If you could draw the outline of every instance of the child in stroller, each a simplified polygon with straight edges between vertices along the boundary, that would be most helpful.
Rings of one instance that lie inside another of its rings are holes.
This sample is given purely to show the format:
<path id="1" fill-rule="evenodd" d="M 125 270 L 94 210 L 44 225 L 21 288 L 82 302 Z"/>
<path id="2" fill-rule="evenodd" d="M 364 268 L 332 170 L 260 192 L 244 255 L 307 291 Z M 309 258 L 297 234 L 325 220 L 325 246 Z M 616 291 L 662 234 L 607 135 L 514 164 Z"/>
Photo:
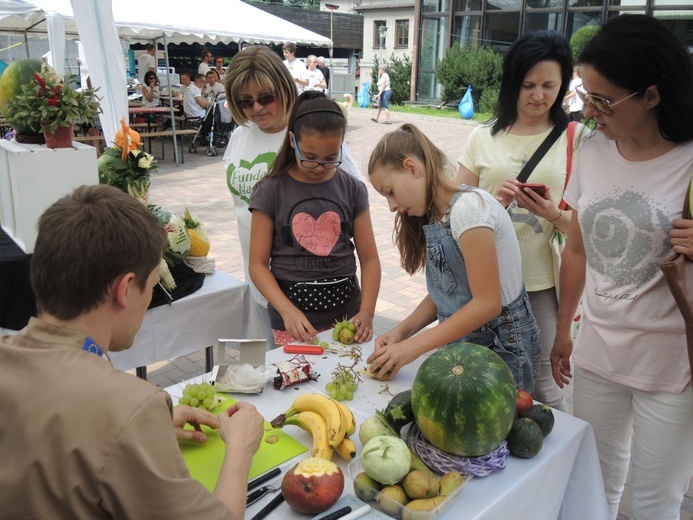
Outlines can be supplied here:
<path id="1" fill-rule="evenodd" d="M 226 147 L 231 132 L 235 125 L 229 109 L 225 105 L 226 101 L 226 97 L 224 93 L 220 93 L 216 95 L 213 103 L 208 107 L 201 121 L 197 132 L 191 142 L 189 148 L 190 153 L 195 153 L 197 144 L 207 147 L 206 152 L 208 156 L 217 156 L 217 148 L 222 148 Z"/>

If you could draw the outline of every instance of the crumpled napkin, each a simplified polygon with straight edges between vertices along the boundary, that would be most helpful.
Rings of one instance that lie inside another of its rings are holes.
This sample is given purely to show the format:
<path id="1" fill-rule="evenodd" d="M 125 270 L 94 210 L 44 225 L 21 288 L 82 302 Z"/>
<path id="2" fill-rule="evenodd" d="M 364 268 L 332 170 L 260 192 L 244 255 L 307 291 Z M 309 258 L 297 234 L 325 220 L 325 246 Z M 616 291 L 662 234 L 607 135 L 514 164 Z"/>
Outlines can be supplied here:
<path id="1" fill-rule="evenodd" d="M 262 365 L 255 367 L 247 363 L 239 365 L 229 365 L 221 376 L 217 375 L 215 386 L 217 391 L 235 393 L 262 393 L 267 382 L 273 379 L 277 371 L 276 366 L 272 365 L 268 366 Z"/>
<path id="2" fill-rule="evenodd" d="M 215 259 L 207 256 L 201 257 L 194 257 L 188 256 L 184 261 L 188 266 L 192 268 L 195 272 L 200 273 L 209 274 L 213 274 L 215 270 Z"/>

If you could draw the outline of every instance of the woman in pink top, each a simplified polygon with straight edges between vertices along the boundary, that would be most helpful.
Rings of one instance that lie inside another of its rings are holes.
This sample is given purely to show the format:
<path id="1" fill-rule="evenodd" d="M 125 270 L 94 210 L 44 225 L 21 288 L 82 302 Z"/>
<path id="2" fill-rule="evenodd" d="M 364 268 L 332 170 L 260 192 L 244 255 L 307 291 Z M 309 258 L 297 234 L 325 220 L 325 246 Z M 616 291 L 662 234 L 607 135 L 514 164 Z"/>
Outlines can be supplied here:
<path id="1" fill-rule="evenodd" d="M 580 146 L 564 198 L 573 210 L 568 241 L 562 259 L 557 333 L 551 357 L 555 381 L 562 387 L 574 376 L 574 413 L 594 427 L 607 498 L 612 518 L 616 518 L 630 462 L 632 461 L 630 515 L 633 520 L 676 519 L 693 472 L 693 396 L 683 320 L 658 265 L 675 250 L 693 260 L 693 221 L 681 219 L 683 202 L 693 171 L 693 63 L 684 46 L 667 26 L 650 16 L 624 14 L 607 22 L 584 48 L 579 59 L 586 103 L 583 115 L 596 121 L 598 131 Z M 583 320 L 573 348 L 570 325 L 580 298 L 583 306 Z"/>

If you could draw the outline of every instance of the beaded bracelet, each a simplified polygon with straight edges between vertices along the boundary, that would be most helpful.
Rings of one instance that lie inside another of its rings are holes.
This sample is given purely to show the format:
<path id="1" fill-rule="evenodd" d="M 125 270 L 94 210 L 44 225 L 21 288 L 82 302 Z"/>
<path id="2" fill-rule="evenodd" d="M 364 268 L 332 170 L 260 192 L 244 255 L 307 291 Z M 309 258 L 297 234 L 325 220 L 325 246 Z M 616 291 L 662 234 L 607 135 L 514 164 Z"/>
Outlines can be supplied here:
<path id="1" fill-rule="evenodd" d="M 563 212 L 563 211 L 559 209 L 559 213 L 558 216 L 551 220 L 548 220 L 548 222 L 552 223 L 557 220 L 562 216 Z"/>

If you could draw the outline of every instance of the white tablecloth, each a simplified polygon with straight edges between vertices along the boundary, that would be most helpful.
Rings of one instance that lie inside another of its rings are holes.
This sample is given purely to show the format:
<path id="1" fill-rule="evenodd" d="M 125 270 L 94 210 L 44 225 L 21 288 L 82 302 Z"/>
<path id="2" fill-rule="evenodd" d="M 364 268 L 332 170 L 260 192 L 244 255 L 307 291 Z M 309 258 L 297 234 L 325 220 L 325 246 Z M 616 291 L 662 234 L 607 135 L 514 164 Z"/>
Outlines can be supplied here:
<path id="1" fill-rule="evenodd" d="M 460 493 L 454 503 L 447 505 L 438 520 L 505 520 L 513 518 L 539 520 L 605 520 L 609 518 L 593 433 L 589 423 L 555 410 L 555 425 L 551 434 L 545 438 L 543 448 L 532 460 L 508 456 L 506 468 L 483 478 L 472 479 Z M 338 359 L 333 353 L 322 356 L 306 356 L 321 375 L 319 382 L 304 383 L 278 392 L 269 385 L 261 395 L 232 395 L 235 399 L 252 402 L 268 421 L 287 409 L 296 396 L 304 392 L 325 392 L 324 387 Z M 385 408 L 392 394 L 411 388 L 414 376 L 423 359 L 402 369 L 394 380 L 386 384 L 369 378 L 360 384 L 353 401 L 345 402 L 353 411 L 359 424 L 376 410 Z M 305 519 L 306 517 L 294 513 L 284 502 L 267 519 Z M 285 431 L 310 448 L 311 440 L 310 435 L 295 427 L 287 427 Z M 277 348 L 267 354 L 267 363 L 288 359 L 292 356 Z M 246 518 L 250 518 L 269 501 L 269 496 L 247 509 Z M 364 361 L 373 349 L 373 341 L 362 345 Z M 166 388 L 174 397 L 180 397 L 182 385 Z M 333 458 L 348 475 L 347 465 L 336 453 Z M 344 493 L 353 493 L 353 483 L 348 479 Z M 353 438 L 360 454 L 361 446 L 356 434 Z M 331 330 L 321 334 L 322 338 L 329 341 Z M 281 467 L 285 469 L 296 463 L 294 459 Z M 281 476 L 270 483 L 276 485 L 281 484 Z"/>
<path id="2" fill-rule="evenodd" d="M 248 284 L 239 280 L 224 272 L 217 271 L 213 274 L 206 275 L 203 286 L 197 291 L 168 305 L 164 305 L 148 310 L 132 347 L 126 351 L 109 353 L 115 367 L 122 370 L 126 370 L 189 354 L 211 346 L 216 346 L 218 339 L 223 338 L 241 339 L 246 338 L 265 338 Z"/>

